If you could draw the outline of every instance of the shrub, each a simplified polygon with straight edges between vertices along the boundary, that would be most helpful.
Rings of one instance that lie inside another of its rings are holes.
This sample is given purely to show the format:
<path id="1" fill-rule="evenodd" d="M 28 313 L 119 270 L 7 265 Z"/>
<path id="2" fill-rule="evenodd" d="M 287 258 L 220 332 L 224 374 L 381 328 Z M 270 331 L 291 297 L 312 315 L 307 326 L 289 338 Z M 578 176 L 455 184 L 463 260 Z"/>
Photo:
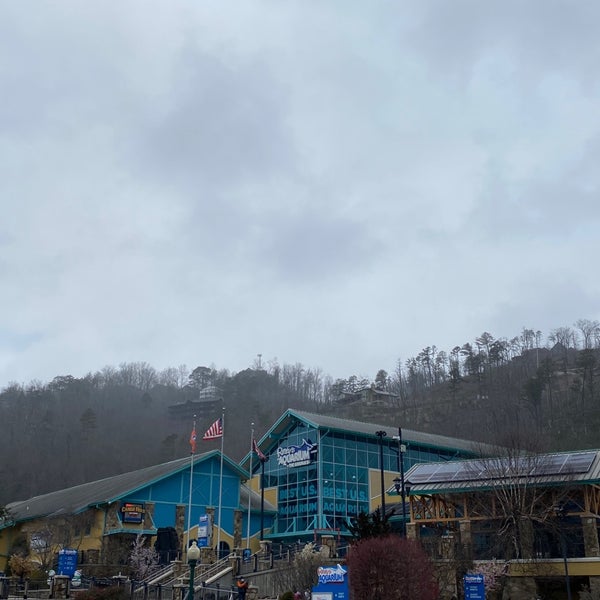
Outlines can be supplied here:
<path id="1" fill-rule="evenodd" d="M 375 600 L 435 600 L 438 596 L 438 591 L 431 562 L 418 542 L 393 535 L 381 537 L 370 537 L 357 542 L 350 550 L 347 561 L 349 570 L 352 574 L 350 584 L 354 597 Z"/>
<path id="2" fill-rule="evenodd" d="M 279 600 L 294 600 L 294 594 L 293 592 L 288 590 L 279 596 Z"/>
<path id="3" fill-rule="evenodd" d="M 26 557 L 17 554 L 13 554 L 8 561 L 8 565 L 11 574 L 20 578 L 29 578 L 37 569 L 37 565 Z"/>
<path id="4" fill-rule="evenodd" d="M 95 587 L 88 590 L 82 590 L 81 592 L 77 591 L 77 600 L 129 600 L 129 595 L 125 587 L 121 586 L 110 586 L 108 587 Z"/>

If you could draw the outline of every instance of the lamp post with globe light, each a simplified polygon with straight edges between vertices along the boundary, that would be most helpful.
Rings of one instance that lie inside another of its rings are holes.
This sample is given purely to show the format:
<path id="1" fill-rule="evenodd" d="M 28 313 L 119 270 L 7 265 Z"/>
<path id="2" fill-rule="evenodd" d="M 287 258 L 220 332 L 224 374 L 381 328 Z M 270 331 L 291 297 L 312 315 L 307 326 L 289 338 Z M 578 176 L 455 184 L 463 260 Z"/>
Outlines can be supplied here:
<path id="1" fill-rule="evenodd" d="M 193 541 L 187 552 L 187 558 L 190 571 L 189 578 L 189 589 L 188 596 L 187 600 L 194 600 L 194 592 L 195 570 L 197 562 L 200 556 L 200 550 L 197 545 L 196 541 Z"/>

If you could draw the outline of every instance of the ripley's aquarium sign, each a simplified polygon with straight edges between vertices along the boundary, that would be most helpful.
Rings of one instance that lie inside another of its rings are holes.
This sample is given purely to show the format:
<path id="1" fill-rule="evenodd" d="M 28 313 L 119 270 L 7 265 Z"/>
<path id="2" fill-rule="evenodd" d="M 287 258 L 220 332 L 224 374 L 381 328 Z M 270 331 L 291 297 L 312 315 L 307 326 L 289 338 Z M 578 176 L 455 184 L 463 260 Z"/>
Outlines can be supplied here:
<path id="1" fill-rule="evenodd" d="M 308 465 L 316 460 L 317 452 L 317 444 L 313 444 L 310 440 L 303 439 L 301 444 L 297 446 L 293 445 L 286 447 L 280 447 L 277 451 L 277 461 L 279 465 L 289 467 L 299 467 Z"/>
<path id="2" fill-rule="evenodd" d="M 334 567 L 330 566 L 322 566 L 317 569 L 318 583 L 312 590 L 312 596 L 313 600 L 347 600 L 349 597 L 349 590 L 347 574 L 347 569 L 338 564 Z"/>

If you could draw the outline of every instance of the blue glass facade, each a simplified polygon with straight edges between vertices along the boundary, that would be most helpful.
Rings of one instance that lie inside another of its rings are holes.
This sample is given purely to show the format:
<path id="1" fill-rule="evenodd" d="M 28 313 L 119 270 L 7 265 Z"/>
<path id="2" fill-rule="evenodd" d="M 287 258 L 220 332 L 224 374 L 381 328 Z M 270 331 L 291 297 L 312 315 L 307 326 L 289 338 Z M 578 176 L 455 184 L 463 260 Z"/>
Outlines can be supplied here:
<path id="1" fill-rule="evenodd" d="M 265 478 L 263 487 L 271 492 L 270 499 L 275 495 L 278 514 L 272 530 L 265 535 L 269 539 L 312 539 L 316 530 L 337 530 L 342 534 L 347 533 L 346 524 L 360 513 L 369 513 L 381 504 L 380 463 L 380 440 L 374 433 L 327 427 L 292 411 L 276 433 L 277 443 L 264 448 L 270 459 L 264 465 Z M 405 439 L 406 450 L 403 454 L 405 473 L 414 463 L 448 460 L 473 456 L 475 452 L 442 446 L 438 447 Z M 398 441 L 386 436 L 382 440 L 384 474 L 387 488 L 399 472 L 399 452 Z M 398 502 L 397 495 L 386 497 L 386 503 Z M 263 446 L 267 446 L 268 438 L 263 440 Z M 353 422 L 345 421 L 346 426 Z"/>

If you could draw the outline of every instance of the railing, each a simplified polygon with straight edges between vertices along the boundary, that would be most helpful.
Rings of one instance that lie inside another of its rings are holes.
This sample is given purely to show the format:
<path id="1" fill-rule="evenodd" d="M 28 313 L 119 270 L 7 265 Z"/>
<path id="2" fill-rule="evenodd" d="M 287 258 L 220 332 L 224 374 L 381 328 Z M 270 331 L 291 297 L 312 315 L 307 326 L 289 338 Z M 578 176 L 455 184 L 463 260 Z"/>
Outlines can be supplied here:
<path id="1" fill-rule="evenodd" d="M 21 580 L 10 577 L 0 577 L 0 598 L 18 597 L 25 598 L 48 598 L 50 594 L 50 588 L 47 579 L 38 580 L 34 580 L 25 579 Z"/>
<path id="2" fill-rule="evenodd" d="M 173 564 L 169 564 L 158 570 L 154 571 L 140 583 L 146 582 L 151 585 L 154 585 L 160 583 L 165 579 L 173 575 L 174 571 Z"/>
<path id="3" fill-rule="evenodd" d="M 214 585 L 204 585 L 195 591 L 195 600 L 236 600 L 238 596 L 234 586 L 226 587 L 222 587 L 218 584 Z"/>
<path id="4" fill-rule="evenodd" d="M 231 557 L 228 556 L 219 560 L 216 562 L 209 565 L 199 565 L 195 574 L 194 584 L 199 581 L 200 583 L 213 580 L 220 575 L 224 575 L 231 570 Z"/>
<path id="5" fill-rule="evenodd" d="M 227 585 L 222 585 L 222 579 L 234 570 L 236 575 L 242 575 L 260 588 L 261 592 L 271 593 L 275 597 L 273 574 L 280 569 L 293 568 L 294 557 L 302 550 L 301 544 L 290 546 L 276 546 L 269 552 L 260 551 L 247 557 L 230 555 L 214 563 L 197 565 L 194 580 L 195 600 L 237 600 L 237 592 L 227 578 Z M 81 587 L 71 587 L 71 597 L 76 598 L 77 591 L 90 588 L 115 586 L 122 586 L 131 600 L 186 600 L 189 593 L 189 571 L 186 563 L 176 563 L 161 568 L 143 581 L 134 581 L 122 576 L 102 578 L 82 578 Z M 25 600 L 45 600 L 49 598 L 50 588 L 47 580 L 25 580 L 20 582 L 13 578 L 0 578 L 0 600 L 10 598 L 21 598 Z M 340 557 L 345 554 L 345 549 L 339 547 L 336 555 Z M 173 572 L 183 571 L 175 577 Z M 330 556 L 329 560 L 336 559 Z"/>

